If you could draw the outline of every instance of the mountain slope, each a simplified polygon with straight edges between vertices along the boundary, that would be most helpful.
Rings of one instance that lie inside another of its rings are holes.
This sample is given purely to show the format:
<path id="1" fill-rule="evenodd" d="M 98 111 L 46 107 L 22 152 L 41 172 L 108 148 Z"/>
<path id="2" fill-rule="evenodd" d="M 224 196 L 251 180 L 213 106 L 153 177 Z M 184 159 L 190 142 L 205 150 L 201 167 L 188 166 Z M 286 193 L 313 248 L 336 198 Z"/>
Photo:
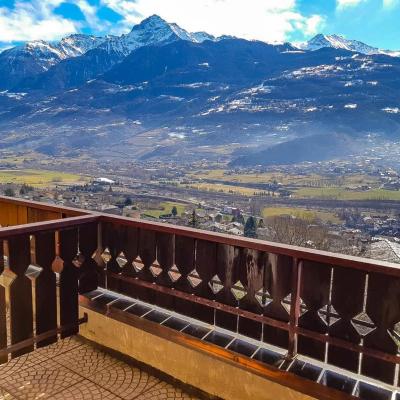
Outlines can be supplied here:
<path id="1" fill-rule="evenodd" d="M 257 81 L 276 68 L 276 63 L 284 60 L 282 53 L 294 49 L 289 45 L 272 46 L 262 42 L 253 42 L 237 39 L 227 39 L 216 42 L 208 41 L 200 44 L 181 40 L 161 47 L 147 46 L 132 53 L 110 71 L 104 75 L 103 79 L 109 82 L 127 85 L 148 81 L 161 81 L 165 84 L 180 84 L 200 82 L 226 82 Z"/>

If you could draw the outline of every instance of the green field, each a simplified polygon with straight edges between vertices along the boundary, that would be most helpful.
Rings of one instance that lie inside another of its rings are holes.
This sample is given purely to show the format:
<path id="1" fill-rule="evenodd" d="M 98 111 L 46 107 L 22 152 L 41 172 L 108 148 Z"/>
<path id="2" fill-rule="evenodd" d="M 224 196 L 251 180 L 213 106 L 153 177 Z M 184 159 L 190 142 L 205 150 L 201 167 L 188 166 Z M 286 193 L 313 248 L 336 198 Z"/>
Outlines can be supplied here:
<path id="1" fill-rule="evenodd" d="M 18 170 L 0 170 L 0 184 L 7 184 L 9 183 L 14 184 L 25 184 L 37 187 L 50 186 L 58 184 L 71 184 L 75 183 L 82 182 L 82 178 L 80 175 L 61 172 L 55 171 L 43 170 L 23 169 Z"/>
<path id="2" fill-rule="evenodd" d="M 238 194 L 246 196 L 253 196 L 257 189 L 238 186 L 227 185 L 225 184 L 203 183 L 197 183 L 187 186 L 190 188 L 202 191 L 215 192 Z"/>
<path id="3" fill-rule="evenodd" d="M 312 220 L 319 219 L 325 222 L 340 223 L 342 222 L 333 212 L 313 210 L 302 208 L 280 207 L 265 207 L 262 212 L 262 216 L 265 218 L 284 215 L 291 215 L 303 219 L 308 220 Z"/>
<path id="4" fill-rule="evenodd" d="M 160 208 L 154 209 L 150 209 L 143 211 L 142 215 L 143 214 L 156 218 L 158 218 L 162 215 L 166 214 L 170 214 L 173 207 L 176 206 L 178 213 L 177 215 L 180 216 L 185 211 L 186 207 L 186 205 L 180 203 L 170 202 L 162 202 L 159 207 Z"/>
<path id="5" fill-rule="evenodd" d="M 400 191 L 393 191 L 382 189 L 375 189 L 364 191 L 348 190 L 344 188 L 302 188 L 295 191 L 295 197 L 300 198 L 318 198 L 322 199 L 345 200 L 400 200 Z"/>
<path id="6" fill-rule="evenodd" d="M 221 181 L 227 181 L 239 183 L 272 183 L 276 181 L 285 185 L 294 185 L 300 187 L 310 187 L 308 186 L 323 187 L 338 186 L 337 181 L 340 180 L 340 186 L 368 185 L 372 186 L 377 185 L 378 180 L 376 177 L 362 174 L 351 174 L 340 177 L 336 176 L 325 176 L 314 174 L 302 175 L 278 172 L 271 172 L 240 174 L 234 173 L 228 170 L 220 169 L 214 169 L 210 170 L 201 170 L 195 173 L 190 174 L 190 177 L 194 179 L 209 179 Z"/>

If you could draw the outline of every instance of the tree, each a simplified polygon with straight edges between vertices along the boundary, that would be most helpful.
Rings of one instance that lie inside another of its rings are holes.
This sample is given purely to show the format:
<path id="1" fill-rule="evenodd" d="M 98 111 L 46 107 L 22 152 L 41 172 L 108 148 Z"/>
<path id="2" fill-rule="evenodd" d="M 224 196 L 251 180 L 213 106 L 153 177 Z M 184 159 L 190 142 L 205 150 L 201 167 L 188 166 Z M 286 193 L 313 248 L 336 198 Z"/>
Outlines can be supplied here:
<path id="1" fill-rule="evenodd" d="M 177 216 L 178 212 L 177 207 L 175 206 L 173 206 L 171 212 L 171 214 L 175 217 Z"/>
<path id="2" fill-rule="evenodd" d="M 189 226 L 194 228 L 198 228 L 199 224 L 198 218 L 197 217 L 196 212 L 197 211 L 193 210 L 191 218 L 189 220 L 188 224 Z"/>
<path id="3" fill-rule="evenodd" d="M 127 206 L 131 206 L 133 204 L 132 200 L 129 196 L 125 198 L 125 200 L 124 205 Z"/>
<path id="4" fill-rule="evenodd" d="M 235 218 L 235 221 L 243 225 L 245 225 L 245 220 L 243 215 L 242 214 L 238 214 Z"/>
<path id="5" fill-rule="evenodd" d="M 11 197 L 15 197 L 15 193 L 14 189 L 10 188 L 6 188 L 4 192 L 5 196 Z"/>
<path id="6" fill-rule="evenodd" d="M 313 219 L 301 218 L 296 218 L 289 215 L 284 215 L 280 216 L 275 216 L 267 219 L 267 225 L 270 237 L 268 239 L 276 242 L 303 247 L 310 247 L 322 250 L 328 250 L 330 246 L 328 227 L 320 224 Z"/>
<path id="7" fill-rule="evenodd" d="M 24 195 L 34 190 L 33 187 L 28 185 L 24 183 L 21 187 L 19 193 L 20 195 Z"/>
<path id="8" fill-rule="evenodd" d="M 244 234 L 246 237 L 253 238 L 257 238 L 257 226 L 256 219 L 252 216 L 250 216 L 247 220 L 244 229 Z"/>

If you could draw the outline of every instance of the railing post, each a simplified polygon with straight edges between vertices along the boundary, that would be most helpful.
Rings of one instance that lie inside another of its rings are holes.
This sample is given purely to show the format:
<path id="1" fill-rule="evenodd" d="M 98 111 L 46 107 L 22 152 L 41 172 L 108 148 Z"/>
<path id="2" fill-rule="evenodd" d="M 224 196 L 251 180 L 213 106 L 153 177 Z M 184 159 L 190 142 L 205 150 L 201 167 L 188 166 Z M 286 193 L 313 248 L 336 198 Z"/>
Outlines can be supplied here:
<path id="1" fill-rule="evenodd" d="M 289 324 L 289 331 L 288 352 L 286 358 L 287 360 L 291 360 L 295 358 L 297 354 L 298 336 L 296 332 L 301 311 L 301 300 L 300 295 L 302 275 L 302 261 L 296 258 L 293 259 L 292 274 L 292 284 L 290 313 Z"/>
<path id="2" fill-rule="evenodd" d="M 6 313 L 6 302 L 5 287 L 0 284 L 0 349 L 7 347 L 7 334 Z M 4 261 L 3 246 L 3 242 L 4 241 L 0 240 L 0 278 L 4 270 Z M 6 354 L 5 356 L 0 356 L 0 364 L 7 362 L 8 358 Z"/>
<path id="3" fill-rule="evenodd" d="M 11 271 L 16 275 L 10 286 L 10 316 L 11 338 L 11 345 L 33 337 L 33 318 L 32 295 L 32 288 L 30 279 L 25 274 L 28 267 L 31 261 L 30 246 L 30 239 L 28 234 L 10 238 L 8 241 L 9 265 Z M 21 349 L 12 353 L 12 358 L 14 358 L 32 351 L 34 345 L 29 345 Z"/>

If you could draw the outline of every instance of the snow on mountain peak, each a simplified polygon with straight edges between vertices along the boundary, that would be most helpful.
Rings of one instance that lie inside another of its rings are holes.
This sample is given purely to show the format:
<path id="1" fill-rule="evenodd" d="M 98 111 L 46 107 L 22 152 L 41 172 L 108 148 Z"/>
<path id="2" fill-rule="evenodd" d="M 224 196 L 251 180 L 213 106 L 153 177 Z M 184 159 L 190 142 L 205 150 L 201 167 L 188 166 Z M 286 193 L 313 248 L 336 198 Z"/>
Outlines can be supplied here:
<path id="1" fill-rule="evenodd" d="M 73 34 L 62 39 L 57 45 L 60 50 L 64 52 L 67 57 L 74 57 L 79 56 L 94 48 L 98 46 L 106 40 L 103 38 L 90 35 L 78 34 Z"/>
<path id="2" fill-rule="evenodd" d="M 213 36 L 203 32 L 199 32 L 191 33 L 174 23 L 169 23 L 157 15 L 152 15 L 133 27 L 130 32 L 119 37 L 115 36 L 109 38 L 101 45 L 98 47 L 111 51 L 111 50 L 124 55 L 127 55 L 134 50 L 140 47 L 151 45 L 155 45 L 166 44 L 178 40 L 186 40 L 196 43 L 200 43 L 206 40 L 216 40 Z"/>
<path id="3" fill-rule="evenodd" d="M 391 56 L 398 56 L 399 52 L 384 50 L 368 45 L 360 41 L 347 39 L 344 36 L 335 34 L 329 35 L 322 34 L 318 34 L 307 42 L 299 46 L 301 48 L 307 50 L 313 51 L 328 47 L 338 49 L 342 49 L 354 52 L 356 52 L 368 55 L 379 54 L 383 54 Z"/>
<path id="4" fill-rule="evenodd" d="M 318 50 L 325 47 L 329 47 L 339 49 L 358 52 L 365 54 L 375 54 L 379 52 L 379 49 L 376 48 L 356 40 L 350 40 L 340 35 L 334 34 L 330 35 L 318 34 L 310 40 L 305 44 L 304 48 L 311 51 Z"/>

